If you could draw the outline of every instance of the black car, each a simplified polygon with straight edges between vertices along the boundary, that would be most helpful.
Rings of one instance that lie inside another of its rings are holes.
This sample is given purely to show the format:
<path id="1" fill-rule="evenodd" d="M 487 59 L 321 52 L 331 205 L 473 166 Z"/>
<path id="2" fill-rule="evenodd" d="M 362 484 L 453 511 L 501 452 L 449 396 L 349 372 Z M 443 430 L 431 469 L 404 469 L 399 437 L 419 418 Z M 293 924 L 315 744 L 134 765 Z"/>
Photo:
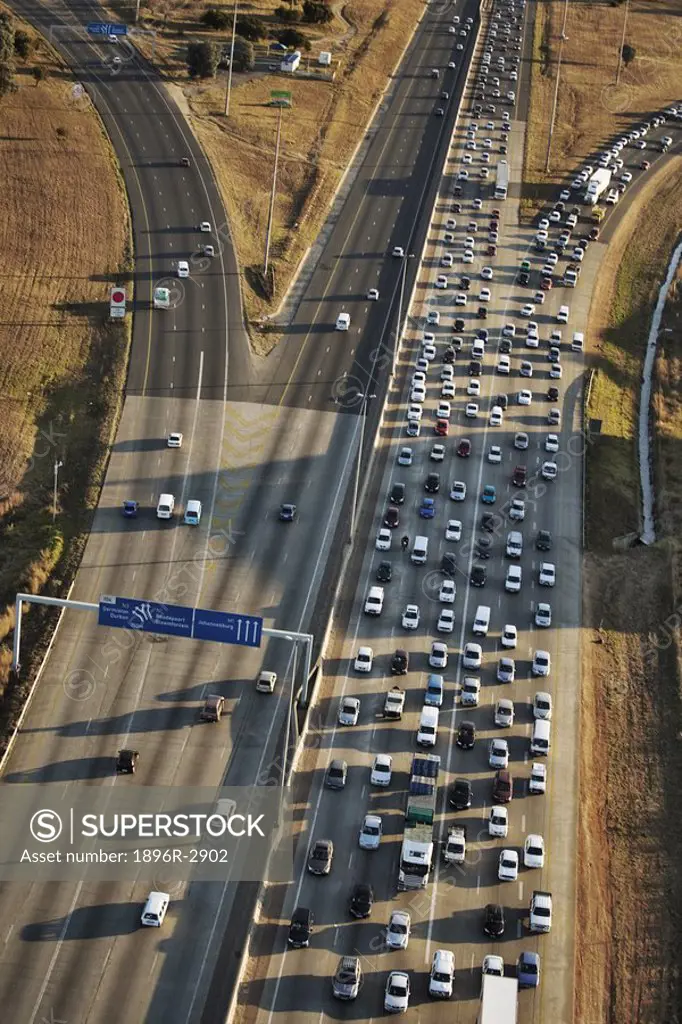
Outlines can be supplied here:
<path id="1" fill-rule="evenodd" d="M 317 875 L 327 875 L 331 869 L 334 849 L 332 840 L 326 839 L 322 839 L 315 842 L 309 851 L 308 862 L 308 869 L 310 873 Z"/>
<path id="2" fill-rule="evenodd" d="M 279 520 L 283 522 L 294 522 L 297 516 L 297 509 L 296 505 L 288 503 L 280 504 L 279 516 Z"/>
<path id="3" fill-rule="evenodd" d="M 463 318 L 459 317 L 454 320 L 454 331 L 457 333 L 463 332 L 465 329 L 465 322 Z"/>
<path id="4" fill-rule="evenodd" d="M 487 343 L 489 339 L 489 333 L 488 329 L 484 328 L 479 328 L 476 333 L 477 338 L 485 343 Z"/>
<path id="5" fill-rule="evenodd" d="M 487 319 L 488 311 L 487 306 L 479 306 L 477 310 L 477 317 L 480 319 Z"/>
<path id="6" fill-rule="evenodd" d="M 485 512 L 482 517 L 481 525 L 482 529 L 490 533 L 495 532 L 499 525 L 499 518 L 495 513 Z"/>
<path id="7" fill-rule="evenodd" d="M 453 364 L 456 359 L 456 352 L 452 347 L 446 349 L 442 357 L 442 362 L 448 364 Z"/>
<path id="8" fill-rule="evenodd" d="M 505 337 L 500 339 L 499 348 L 500 353 L 506 354 L 510 354 L 512 351 L 512 342 L 510 338 Z"/>
<path id="9" fill-rule="evenodd" d="M 449 578 L 454 577 L 456 572 L 456 555 L 451 552 L 446 552 L 442 555 L 441 564 L 441 572 Z"/>
<path id="10" fill-rule="evenodd" d="M 470 721 L 462 721 L 458 729 L 456 743 L 458 747 L 468 750 L 473 748 L 475 744 L 476 734 L 475 724 Z"/>
<path id="11" fill-rule="evenodd" d="M 393 483 L 389 497 L 389 501 L 393 504 L 398 505 L 404 504 L 405 498 L 405 484 L 398 482 Z"/>
<path id="12" fill-rule="evenodd" d="M 383 522 L 385 526 L 392 528 L 399 526 L 399 512 L 398 507 L 390 506 L 386 511 Z"/>
<path id="13" fill-rule="evenodd" d="M 449 805 L 456 810 L 464 810 L 471 807 L 472 799 L 472 786 L 468 779 L 457 778 L 450 787 L 448 797 Z"/>
<path id="14" fill-rule="evenodd" d="M 487 572 L 486 568 L 482 566 L 474 565 L 471 570 L 470 581 L 473 586 L 481 587 L 485 585 L 487 580 Z"/>
<path id="15" fill-rule="evenodd" d="M 485 934 L 491 937 L 498 938 L 504 934 L 505 928 L 505 923 L 503 907 L 498 904 L 489 904 L 485 906 L 484 919 L 484 930 Z"/>
<path id="16" fill-rule="evenodd" d="M 462 276 L 460 280 L 460 288 L 463 290 L 469 290 L 471 283 L 471 279 L 467 276 Z"/>
<path id="17" fill-rule="evenodd" d="M 460 336 L 456 336 L 451 339 L 450 347 L 455 353 L 461 351 L 463 347 L 463 338 Z"/>
<path id="18" fill-rule="evenodd" d="M 459 214 L 462 212 L 462 204 L 458 202 L 454 202 L 452 208 L 453 212 Z"/>
<path id="19" fill-rule="evenodd" d="M 482 373 L 482 362 L 478 360 L 471 360 L 469 364 L 468 373 L 469 377 L 479 377 Z"/>
<path id="20" fill-rule="evenodd" d="M 508 406 L 508 396 L 505 394 L 499 394 L 496 398 L 494 403 L 504 410 L 506 410 Z"/>
<path id="21" fill-rule="evenodd" d="M 549 530 L 540 530 L 538 532 L 535 545 L 537 550 L 544 551 L 549 551 L 552 547 L 552 536 Z"/>
<path id="22" fill-rule="evenodd" d="M 135 774 L 137 762 L 139 758 L 139 751 L 130 749 L 120 749 L 118 753 L 116 761 L 116 772 L 124 774 Z"/>
<path id="23" fill-rule="evenodd" d="M 475 545 L 475 557 L 486 560 L 491 557 L 492 549 L 492 539 L 488 536 L 483 536 L 478 538 L 477 539 Z"/>
<path id="24" fill-rule="evenodd" d="M 424 486 L 425 491 L 429 493 L 438 493 L 440 486 L 440 474 L 433 472 L 435 473 L 429 473 L 426 479 Z"/>
<path id="25" fill-rule="evenodd" d="M 558 402 L 559 398 L 559 391 L 558 387 L 554 386 L 549 386 L 547 394 L 547 400 L 554 402 Z"/>
<path id="26" fill-rule="evenodd" d="M 303 907 L 297 907 L 292 916 L 288 937 L 288 944 L 294 948 L 301 948 L 308 947 L 314 923 L 314 917 L 312 911 Z"/>
<path id="27" fill-rule="evenodd" d="M 523 286 L 527 286 L 530 280 L 530 276 L 526 271 L 521 271 L 518 276 L 519 284 Z"/>
<path id="28" fill-rule="evenodd" d="M 352 891 L 349 906 L 349 911 L 351 915 L 357 918 L 364 918 L 370 916 L 373 907 L 374 899 L 373 889 L 370 885 L 363 883 L 357 883 Z"/>
<path id="29" fill-rule="evenodd" d="M 396 649 L 392 658 L 390 669 L 392 674 L 397 675 L 407 674 L 409 665 L 409 657 L 408 652 L 404 649 Z"/>
<path id="30" fill-rule="evenodd" d="M 472 447 L 471 440 L 467 438 L 462 438 L 459 442 L 456 450 L 456 454 L 460 457 L 466 458 L 471 456 Z"/>
<path id="31" fill-rule="evenodd" d="M 388 561 L 383 561 L 378 564 L 376 575 L 376 579 L 380 582 L 389 582 L 392 578 L 392 564 Z"/>

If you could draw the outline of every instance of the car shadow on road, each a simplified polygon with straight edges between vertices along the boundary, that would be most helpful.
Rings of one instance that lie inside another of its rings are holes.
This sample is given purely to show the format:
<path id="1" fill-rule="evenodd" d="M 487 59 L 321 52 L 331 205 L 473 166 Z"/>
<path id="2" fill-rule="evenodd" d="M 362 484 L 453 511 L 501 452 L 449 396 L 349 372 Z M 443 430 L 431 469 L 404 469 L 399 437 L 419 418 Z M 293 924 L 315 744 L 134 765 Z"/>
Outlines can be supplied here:
<path id="1" fill-rule="evenodd" d="M 35 784 L 56 783 L 77 780 L 112 777 L 116 775 L 115 766 L 115 756 L 108 757 L 84 757 L 49 763 L 36 768 L 24 771 L 12 772 L 4 777 L 4 781 L 11 783 L 26 783 Z"/>
<path id="2" fill-rule="evenodd" d="M 53 942 L 91 940 L 131 934 L 141 929 L 140 921 L 141 905 L 133 903 L 111 903 L 99 905 L 75 908 L 68 917 L 31 923 L 24 926 L 20 934 L 23 942 Z"/>

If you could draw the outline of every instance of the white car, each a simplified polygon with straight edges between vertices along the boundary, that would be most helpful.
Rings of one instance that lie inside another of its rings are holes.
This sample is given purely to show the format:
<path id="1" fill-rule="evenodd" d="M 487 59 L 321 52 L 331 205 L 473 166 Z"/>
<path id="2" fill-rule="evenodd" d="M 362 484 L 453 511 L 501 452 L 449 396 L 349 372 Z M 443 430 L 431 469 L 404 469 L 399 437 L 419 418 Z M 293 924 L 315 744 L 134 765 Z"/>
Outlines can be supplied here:
<path id="1" fill-rule="evenodd" d="M 505 624 L 502 631 L 500 641 L 502 647 L 506 649 L 515 649 L 517 646 L 518 638 L 517 627 L 512 624 Z"/>
<path id="2" fill-rule="evenodd" d="M 426 372 L 418 370 L 414 372 L 412 380 L 412 387 L 417 386 L 426 387 Z"/>
<path id="3" fill-rule="evenodd" d="M 414 404 L 408 406 L 407 413 L 407 421 L 409 422 L 414 421 L 419 422 L 422 417 L 422 408 L 420 404 Z"/>
<path id="4" fill-rule="evenodd" d="M 517 850 L 505 849 L 501 851 L 499 858 L 498 879 L 501 881 L 517 881 L 518 877 L 519 858 Z"/>
<path id="5" fill-rule="evenodd" d="M 365 673 L 371 672 L 373 664 L 373 650 L 371 647 L 361 646 L 358 651 L 354 661 L 354 667 L 355 671 Z"/>
<path id="6" fill-rule="evenodd" d="M 489 425 L 492 427 L 498 427 L 502 426 L 503 420 L 503 412 L 501 406 L 493 406 L 490 412 L 489 421 Z"/>
<path id="7" fill-rule="evenodd" d="M 545 861 L 545 846 L 543 836 L 538 834 L 528 834 L 524 843 L 524 867 L 532 869 L 536 868 L 543 869 Z"/>
<path id="8" fill-rule="evenodd" d="M 471 402 L 466 404 L 465 411 L 465 417 L 472 419 L 477 417 L 479 409 L 478 404 L 474 402 Z"/>
<path id="9" fill-rule="evenodd" d="M 549 652 L 537 649 L 534 653 L 531 669 L 532 675 L 546 677 L 550 676 L 551 666 L 551 657 Z"/>
<path id="10" fill-rule="evenodd" d="M 440 315 L 439 311 L 431 310 L 427 315 L 427 323 L 431 325 L 438 326 L 440 323 Z"/>
<path id="11" fill-rule="evenodd" d="M 530 361 L 523 360 L 520 364 L 519 372 L 521 377 L 527 378 L 531 378 L 533 375 L 533 367 Z"/>
<path id="12" fill-rule="evenodd" d="M 501 698 L 496 703 L 494 711 L 494 722 L 496 726 L 503 728 L 509 728 L 513 726 L 514 720 L 514 702 L 507 698 Z"/>
<path id="13" fill-rule="evenodd" d="M 519 312 L 519 315 L 525 318 L 532 318 L 535 314 L 535 305 L 531 303 L 526 303 L 528 304 L 524 304 Z"/>
<path id="14" fill-rule="evenodd" d="M 379 299 L 379 293 L 378 289 L 374 288 L 370 288 L 367 294 L 367 299 L 375 301 Z"/>
<path id="15" fill-rule="evenodd" d="M 436 349 L 434 344 L 430 341 L 425 340 L 422 349 L 422 356 L 428 363 L 436 358 Z"/>
<path id="16" fill-rule="evenodd" d="M 382 822 L 380 816 L 371 814 L 367 814 L 364 818 L 359 835 L 359 845 L 361 849 L 373 851 L 379 848 L 382 834 Z"/>
<path id="17" fill-rule="evenodd" d="M 551 379 L 562 379 L 562 368 L 560 363 L 552 363 L 550 367 L 549 375 Z"/>
<path id="18" fill-rule="evenodd" d="M 453 604 L 456 597 L 456 585 L 454 581 L 450 579 L 445 579 L 441 584 L 439 591 L 439 602 L 447 604 Z"/>
<path id="19" fill-rule="evenodd" d="M 471 265 L 474 261 L 474 254 L 472 249 L 466 249 L 463 254 L 463 262 Z"/>
<path id="20" fill-rule="evenodd" d="M 452 382 L 454 378 L 454 368 L 452 364 L 446 364 L 441 367 L 440 380 L 443 382 L 449 381 Z"/>
<path id="21" fill-rule="evenodd" d="M 451 406 L 450 402 L 446 401 L 440 401 L 435 412 L 436 418 L 449 420 L 451 415 Z"/>
<path id="22" fill-rule="evenodd" d="M 481 277 L 486 280 L 492 280 L 494 275 L 493 269 L 488 266 L 484 266 L 481 270 Z"/>
<path id="23" fill-rule="evenodd" d="M 443 255 L 440 260 L 440 264 L 442 267 L 451 268 L 454 262 L 454 258 L 453 254 L 448 252 Z"/>
<path id="24" fill-rule="evenodd" d="M 211 233 L 212 229 L 211 223 L 208 221 L 204 221 L 200 223 L 200 232 L 206 232 Z"/>
<path id="25" fill-rule="evenodd" d="M 359 718 L 360 706 L 360 700 L 354 697 L 346 696 L 340 700 L 338 715 L 338 724 L 352 726 L 357 724 Z"/>
<path id="26" fill-rule="evenodd" d="M 534 619 L 535 625 L 540 628 L 547 628 L 551 627 L 552 616 L 550 604 L 543 602 L 537 603 Z"/>
<path id="27" fill-rule="evenodd" d="M 514 447 L 519 450 L 527 450 L 529 445 L 529 438 L 527 432 L 516 432 L 514 439 Z"/>
<path id="28" fill-rule="evenodd" d="M 435 668 L 443 669 L 447 667 L 448 657 L 448 651 L 447 644 L 441 641 L 433 641 L 432 643 L 428 661 L 430 667 Z"/>
<path id="29" fill-rule="evenodd" d="M 455 519 L 450 519 L 448 521 L 445 533 L 446 540 L 454 541 L 456 542 L 460 541 L 462 532 L 462 522 Z"/>
<path id="30" fill-rule="evenodd" d="M 388 528 L 382 527 L 378 532 L 375 544 L 376 549 L 383 551 L 390 550 L 392 539 L 392 531 Z"/>
<path id="31" fill-rule="evenodd" d="M 442 383 L 441 392 L 441 397 L 445 399 L 455 399 L 455 386 L 454 382 L 450 381 L 446 381 Z"/>
<path id="32" fill-rule="evenodd" d="M 435 286 L 438 289 L 447 289 L 448 285 L 448 277 L 445 275 L 439 275 L 436 279 Z"/>
<path id="33" fill-rule="evenodd" d="M 525 406 L 530 406 L 532 401 L 532 392 L 527 389 L 522 389 L 518 394 L 518 404 Z"/>
<path id="34" fill-rule="evenodd" d="M 177 276 L 180 278 L 189 278 L 189 265 L 187 261 L 178 261 L 177 266 Z"/>
<path id="35" fill-rule="evenodd" d="M 484 303 L 490 302 L 491 298 L 491 292 L 489 288 L 482 288 L 479 293 L 479 301 Z"/>
<path id="36" fill-rule="evenodd" d="M 480 669 L 482 661 L 482 648 L 480 644 L 471 642 L 467 642 L 463 648 L 462 657 L 462 663 L 464 668 L 476 669 Z"/>
<path id="37" fill-rule="evenodd" d="M 392 257 L 400 257 L 400 258 L 404 257 L 404 249 L 399 246 L 394 246 L 392 252 Z"/>
<path id="38" fill-rule="evenodd" d="M 558 435 L 554 434 L 548 434 L 545 440 L 544 446 L 546 451 L 551 453 L 555 453 L 559 451 L 559 440 Z"/>
<path id="39" fill-rule="evenodd" d="M 410 982 L 409 977 L 406 973 L 398 971 L 392 971 L 389 975 L 386 984 L 384 999 L 384 1010 L 389 1013 L 403 1013 L 407 1011 L 409 1005 L 410 991 Z"/>
<path id="40" fill-rule="evenodd" d="M 386 933 L 386 942 L 388 947 L 392 949 L 405 949 L 408 947 L 411 928 L 411 919 L 409 913 L 401 910 L 392 911 Z"/>
<path id="41" fill-rule="evenodd" d="M 431 461 L 443 462 L 445 457 L 445 452 L 446 450 L 443 444 L 438 443 L 433 445 L 429 457 Z"/>
<path id="42" fill-rule="evenodd" d="M 401 622 L 404 629 L 415 630 L 418 628 L 420 620 L 420 608 L 415 604 L 407 604 L 403 613 Z"/>
<path id="43" fill-rule="evenodd" d="M 629 184 L 632 180 L 633 176 L 631 173 L 626 171 L 620 175 L 620 180 L 626 184 Z"/>
<path id="44" fill-rule="evenodd" d="M 547 692 L 539 691 L 534 695 L 533 704 L 533 715 L 534 719 L 547 720 L 551 720 L 552 716 L 552 700 L 551 695 Z"/>
<path id="45" fill-rule="evenodd" d="M 507 684 L 515 682 L 515 662 L 513 658 L 504 656 L 499 659 L 496 674 L 497 681 Z"/>
<path id="46" fill-rule="evenodd" d="M 542 465 L 541 474 L 544 479 L 549 480 L 555 480 L 558 473 L 558 467 L 556 462 L 550 461 L 545 461 Z"/>
<path id="47" fill-rule="evenodd" d="M 511 519 L 517 521 L 523 521 L 525 518 L 525 500 L 516 498 L 511 501 L 508 514 Z"/>
<path id="48" fill-rule="evenodd" d="M 172 448 L 181 448 L 183 441 L 183 434 L 180 432 L 170 432 L 167 437 L 167 447 Z"/>
<path id="49" fill-rule="evenodd" d="M 481 684 L 479 679 L 475 677 L 464 677 L 460 692 L 460 701 L 462 706 L 474 707 L 479 705 Z"/>
<path id="50" fill-rule="evenodd" d="M 501 354 L 498 359 L 496 370 L 499 374 L 508 375 L 510 374 L 511 364 L 509 355 Z"/>
<path id="51" fill-rule="evenodd" d="M 504 806 L 493 806 L 490 811 L 488 825 L 488 831 L 490 836 L 496 838 L 506 838 L 508 833 L 508 809 Z"/>
<path id="52" fill-rule="evenodd" d="M 554 210 L 550 212 L 549 218 L 550 222 L 555 223 L 560 223 L 562 215 L 560 210 Z"/>
<path id="53" fill-rule="evenodd" d="M 546 765 L 540 762 L 532 762 L 529 782 L 529 792 L 533 794 L 544 794 L 546 791 L 546 786 L 547 770 Z"/>
<path id="54" fill-rule="evenodd" d="M 503 977 L 505 969 L 503 957 L 497 955 L 489 954 L 484 957 L 482 964 L 482 974 Z"/>
<path id="55" fill-rule="evenodd" d="M 489 450 L 487 457 L 487 462 L 494 464 L 501 464 L 502 458 L 502 452 L 500 446 L 492 445 Z"/>
<path id="56" fill-rule="evenodd" d="M 450 492 L 450 499 L 456 501 L 461 501 L 465 500 L 467 491 L 467 486 L 465 482 L 457 480 L 453 482 Z"/>
<path id="57" fill-rule="evenodd" d="M 445 633 L 452 633 L 455 625 L 455 620 L 454 611 L 448 607 L 441 610 L 438 620 L 436 628 L 438 632 Z"/>
<path id="58" fill-rule="evenodd" d="M 562 323 L 568 323 L 570 316 L 570 307 L 567 305 L 561 305 L 556 315 L 557 322 Z"/>
<path id="59" fill-rule="evenodd" d="M 454 954 L 449 950 L 441 949 L 435 951 L 432 961 L 428 991 L 431 998 L 452 998 L 455 969 L 455 961 Z"/>
<path id="60" fill-rule="evenodd" d="M 480 380 L 476 378 L 469 378 L 467 386 L 467 395 L 474 397 L 479 397 L 481 389 Z"/>
<path id="61" fill-rule="evenodd" d="M 488 762 L 490 768 L 507 770 L 509 762 L 509 751 L 507 739 L 492 739 L 489 745 Z"/>
<path id="62" fill-rule="evenodd" d="M 400 466 L 411 466 L 413 462 L 413 449 L 409 447 L 402 447 L 399 452 L 397 461 Z"/>
<path id="63" fill-rule="evenodd" d="M 541 563 L 539 574 L 539 584 L 545 586 L 553 587 L 556 581 L 555 566 L 551 563 Z"/>
<path id="64" fill-rule="evenodd" d="M 467 305 L 467 296 L 466 292 L 460 292 L 455 294 L 455 305 L 460 307 Z"/>
<path id="65" fill-rule="evenodd" d="M 418 383 L 412 387 L 410 394 L 410 402 L 416 404 L 422 404 L 426 399 L 426 390 L 423 385 Z"/>
<path id="66" fill-rule="evenodd" d="M 546 218 L 542 218 L 538 225 L 538 229 L 547 231 L 550 226 L 550 221 Z"/>
<path id="67" fill-rule="evenodd" d="M 370 775 L 370 784 L 374 786 L 386 788 L 390 785 L 392 776 L 392 757 L 387 754 L 377 754 L 374 759 Z"/>

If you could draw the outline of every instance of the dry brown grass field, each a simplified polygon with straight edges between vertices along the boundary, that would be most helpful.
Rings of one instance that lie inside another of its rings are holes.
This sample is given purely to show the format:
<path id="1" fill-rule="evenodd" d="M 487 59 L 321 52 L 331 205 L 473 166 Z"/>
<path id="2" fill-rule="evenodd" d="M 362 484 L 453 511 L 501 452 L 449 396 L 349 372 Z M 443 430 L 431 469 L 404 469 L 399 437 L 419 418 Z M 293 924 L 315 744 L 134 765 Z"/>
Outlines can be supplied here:
<path id="1" fill-rule="evenodd" d="M 109 287 L 125 264 L 129 233 L 127 204 L 110 148 L 97 117 L 86 98 L 72 99 L 70 76 L 39 41 L 25 65 L 18 61 L 17 91 L 0 101 L 0 174 L 4 208 L 0 223 L 0 306 L 0 400 L 3 406 L 0 439 L 0 692 L 6 680 L 9 652 L 4 641 L 13 622 L 13 596 L 17 589 L 40 590 L 58 565 L 58 576 L 66 578 L 74 540 L 83 528 L 83 512 L 93 507 L 111 425 L 121 395 L 128 331 L 105 326 Z M 53 527 L 51 511 L 54 459 L 62 460 L 59 511 Z M 43 67 L 48 79 L 36 83 L 31 70 L 36 66 Z"/>

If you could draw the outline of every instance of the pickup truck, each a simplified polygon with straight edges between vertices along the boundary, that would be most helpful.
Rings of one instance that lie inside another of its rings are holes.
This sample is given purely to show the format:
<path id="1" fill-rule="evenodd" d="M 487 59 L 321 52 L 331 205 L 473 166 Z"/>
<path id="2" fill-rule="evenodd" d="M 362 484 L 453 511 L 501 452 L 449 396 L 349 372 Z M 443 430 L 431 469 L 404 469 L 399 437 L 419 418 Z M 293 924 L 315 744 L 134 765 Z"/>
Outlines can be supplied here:
<path id="1" fill-rule="evenodd" d="M 405 699 L 405 691 L 395 685 L 386 695 L 384 706 L 384 717 L 391 719 L 401 720 L 403 714 Z"/>
<path id="2" fill-rule="evenodd" d="M 551 893 L 538 890 L 533 891 L 530 904 L 529 923 L 530 931 L 536 933 L 547 933 L 551 930 L 552 910 L 552 898 Z"/>
<path id="3" fill-rule="evenodd" d="M 447 841 L 443 847 L 443 858 L 446 863 L 464 863 L 466 855 L 466 828 L 462 826 L 451 826 L 448 831 Z"/>

